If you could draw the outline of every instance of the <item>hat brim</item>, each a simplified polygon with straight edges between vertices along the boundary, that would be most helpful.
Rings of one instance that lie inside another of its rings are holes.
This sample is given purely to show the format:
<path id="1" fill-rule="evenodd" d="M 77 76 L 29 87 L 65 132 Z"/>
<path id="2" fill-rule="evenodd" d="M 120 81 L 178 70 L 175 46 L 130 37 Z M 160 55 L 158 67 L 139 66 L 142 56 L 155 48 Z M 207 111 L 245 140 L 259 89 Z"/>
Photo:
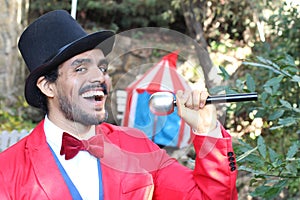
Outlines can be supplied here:
<path id="1" fill-rule="evenodd" d="M 31 72 L 29 76 L 27 77 L 25 85 L 25 97 L 28 104 L 35 107 L 40 108 L 39 96 L 40 94 L 39 89 L 36 85 L 38 78 L 46 74 L 52 70 L 56 68 L 62 63 L 76 55 L 95 48 L 96 47 L 102 50 L 105 56 L 110 53 L 113 47 L 115 38 L 113 31 L 100 31 L 85 36 L 61 48 L 59 52 L 55 55 L 48 61 L 41 66 L 37 67 L 37 69 Z"/>

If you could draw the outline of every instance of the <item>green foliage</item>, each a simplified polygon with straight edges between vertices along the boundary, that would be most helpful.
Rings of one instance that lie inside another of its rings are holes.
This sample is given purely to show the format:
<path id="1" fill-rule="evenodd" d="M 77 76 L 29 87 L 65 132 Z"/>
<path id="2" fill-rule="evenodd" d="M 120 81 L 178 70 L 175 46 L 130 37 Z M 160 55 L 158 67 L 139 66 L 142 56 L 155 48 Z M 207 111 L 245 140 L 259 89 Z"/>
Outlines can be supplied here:
<path id="1" fill-rule="evenodd" d="M 242 41 L 246 40 L 244 36 L 246 32 L 253 31 L 255 27 L 253 23 L 255 17 L 254 13 L 256 12 L 260 13 L 261 5 L 261 0 L 244 1 L 234 0 L 226 1 L 212 0 L 208 1 L 200 0 L 195 0 L 191 1 L 185 0 L 172 0 L 172 6 L 181 12 L 184 6 L 192 9 L 192 13 L 184 13 L 184 15 L 192 15 L 198 23 L 202 26 L 207 39 L 209 43 L 214 42 L 218 42 L 226 37 L 233 40 Z"/>
<path id="2" fill-rule="evenodd" d="M 112 1 L 96 0 L 79 0 L 77 7 L 77 18 L 82 24 L 88 28 L 103 27 L 118 31 L 122 31 L 133 28 L 151 26 L 168 27 L 174 20 L 173 10 L 170 4 L 170 0 L 167 1 L 151 0 L 140 1 L 134 0 Z M 56 0 L 45 1 L 33 0 L 30 5 L 31 9 L 31 13 L 37 13 L 41 14 L 54 9 L 62 9 L 71 10 L 71 1 L 67 0 L 58 1 Z"/>
<path id="3" fill-rule="evenodd" d="M 278 52 L 272 51 L 272 53 L 286 53 L 292 56 L 296 60 L 300 61 L 300 40 L 299 36 L 300 22 L 300 5 L 298 1 L 298 7 L 295 0 L 295 5 L 287 4 L 288 1 L 283 1 L 280 6 L 269 4 L 270 9 L 275 10 L 275 11 L 270 17 L 262 19 L 270 26 L 269 31 L 268 29 L 269 38 L 272 42 L 271 47 L 276 47 L 277 51 Z M 265 53 L 270 52 L 269 50 Z"/>
<path id="4" fill-rule="evenodd" d="M 299 128 L 300 120 L 300 111 L 299 107 L 300 101 L 300 76 L 299 78 L 300 71 L 293 58 L 287 54 L 271 58 L 264 58 L 259 56 L 253 59 L 243 63 L 250 72 L 230 85 L 214 88 L 214 91 L 224 90 L 230 93 L 240 92 L 239 93 L 258 91 L 259 97 L 258 102 L 239 103 L 239 105 L 230 105 L 228 111 L 234 113 L 231 117 L 235 121 L 234 125 L 241 125 L 247 120 L 249 125 L 256 119 L 260 119 L 264 122 L 259 133 L 251 136 L 245 134 L 242 138 L 235 146 L 235 150 L 238 156 L 237 161 L 239 166 L 239 170 L 249 172 L 253 174 L 250 186 L 255 189 L 250 193 L 254 197 L 262 197 L 266 199 L 272 199 L 278 196 L 281 191 L 286 191 L 286 197 L 292 197 L 299 193 L 298 189 L 300 182 L 300 161 L 299 154 L 300 145 L 299 141 L 300 137 L 300 132 Z M 230 80 L 230 75 L 221 67 L 223 79 Z"/>
<path id="5" fill-rule="evenodd" d="M 11 106 L 7 107 L 8 103 L 5 103 L 4 98 L 2 102 L 1 100 L 0 107 L 0 132 L 6 130 L 6 131 L 19 130 L 25 129 L 28 130 L 32 129 L 35 125 L 27 116 L 25 111 L 29 106 L 23 97 L 18 97 L 17 102 Z"/>
<path id="6" fill-rule="evenodd" d="M 276 122 L 277 126 L 272 126 L 270 130 L 280 129 L 286 127 L 291 127 L 295 126 L 295 129 L 293 129 L 296 133 L 300 120 L 300 112 L 299 105 L 300 101 L 299 96 L 299 85 L 300 81 L 299 70 L 295 64 L 295 62 L 291 56 L 287 55 L 272 59 L 266 59 L 258 56 L 256 62 L 244 62 L 245 65 L 251 66 L 257 68 L 264 68 L 269 70 L 268 76 L 269 78 L 260 89 L 261 94 L 261 107 L 258 107 L 256 117 L 264 117 L 268 121 Z M 245 81 L 250 85 L 254 84 L 249 84 L 249 80 Z M 263 74 L 263 70 L 260 70 L 261 74 Z M 246 75 L 249 77 L 251 75 Z"/>
<path id="7" fill-rule="evenodd" d="M 299 153 L 300 145 L 299 141 L 294 141 L 290 147 L 289 146 L 288 152 L 284 155 L 276 153 L 273 149 L 267 146 L 262 136 L 257 137 L 257 142 L 256 147 L 249 146 L 242 141 L 236 146 L 236 153 L 241 155 L 237 156 L 237 161 L 239 165 L 239 170 L 249 172 L 254 175 L 249 185 L 256 189 L 250 194 L 254 197 L 262 197 L 265 199 L 272 199 L 278 196 L 280 192 L 286 188 L 288 188 L 290 195 L 297 193 L 297 190 L 300 183 L 300 160 L 297 156 L 298 151 Z"/>

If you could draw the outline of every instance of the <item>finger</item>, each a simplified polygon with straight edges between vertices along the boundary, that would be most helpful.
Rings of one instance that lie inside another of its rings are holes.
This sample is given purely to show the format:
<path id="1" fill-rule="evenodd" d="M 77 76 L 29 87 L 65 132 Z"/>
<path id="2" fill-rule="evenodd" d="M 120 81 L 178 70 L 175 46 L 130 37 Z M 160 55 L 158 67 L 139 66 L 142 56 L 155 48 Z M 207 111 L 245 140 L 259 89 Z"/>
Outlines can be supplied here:
<path id="1" fill-rule="evenodd" d="M 200 96 L 199 107 L 202 108 L 204 107 L 206 103 L 206 99 L 208 98 L 209 94 L 207 91 L 202 91 L 200 94 Z"/>
<path id="2" fill-rule="evenodd" d="M 178 115 L 181 116 L 182 116 L 182 109 L 185 107 L 186 97 L 184 94 L 185 93 L 181 90 L 180 90 L 176 92 L 176 104 L 178 111 Z"/>
<path id="3" fill-rule="evenodd" d="M 192 107 L 190 108 L 197 110 L 200 108 L 200 103 L 201 91 L 197 90 L 194 90 L 192 93 Z"/>
<path id="4" fill-rule="evenodd" d="M 193 91 L 185 91 L 184 93 L 185 101 L 184 106 L 187 108 L 193 109 L 194 105 L 193 107 Z"/>
<path id="5" fill-rule="evenodd" d="M 180 117 L 182 112 L 181 111 L 182 105 L 181 107 L 182 101 L 181 100 L 183 93 L 184 92 L 180 90 L 176 92 L 176 105 L 178 110 L 178 114 Z"/>

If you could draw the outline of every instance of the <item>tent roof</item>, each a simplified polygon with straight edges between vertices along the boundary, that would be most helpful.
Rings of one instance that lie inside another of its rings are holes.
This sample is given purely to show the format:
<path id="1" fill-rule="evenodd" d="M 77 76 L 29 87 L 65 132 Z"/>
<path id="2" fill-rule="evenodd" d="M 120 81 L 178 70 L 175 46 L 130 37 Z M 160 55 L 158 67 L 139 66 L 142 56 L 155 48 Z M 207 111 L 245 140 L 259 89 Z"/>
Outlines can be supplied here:
<path id="1" fill-rule="evenodd" d="M 146 91 L 149 93 L 153 93 L 159 91 L 166 91 L 175 92 L 178 90 L 183 90 L 189 87 L 187 83 L 184 78 L 177 73 L 176 68 L 176 64 L 178 55 L 178 51 L 175 51 L 163 57 L 160 62 L 159 62 L 145 73 L 142 77 L 134 82 L 128 86 L 126 90 L 129 91 L 135 90 L 139 93 Z"/>

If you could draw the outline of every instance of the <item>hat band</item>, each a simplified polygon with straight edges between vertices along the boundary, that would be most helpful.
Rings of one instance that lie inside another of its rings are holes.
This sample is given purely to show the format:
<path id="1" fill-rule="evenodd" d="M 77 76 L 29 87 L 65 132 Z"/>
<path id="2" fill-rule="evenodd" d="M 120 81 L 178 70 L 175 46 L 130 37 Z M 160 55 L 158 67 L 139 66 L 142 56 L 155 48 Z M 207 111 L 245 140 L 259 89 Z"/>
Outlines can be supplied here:
<path id="1" fill-rule="evenodd" d="M 46 63 L 53 59 L 54 57 L 58 55 L 66 49 L 70 44 L 68 44 L 62 47 L 55 53 L 48 57 L 50 58 L 46 59 L 44 63 Z"/>

